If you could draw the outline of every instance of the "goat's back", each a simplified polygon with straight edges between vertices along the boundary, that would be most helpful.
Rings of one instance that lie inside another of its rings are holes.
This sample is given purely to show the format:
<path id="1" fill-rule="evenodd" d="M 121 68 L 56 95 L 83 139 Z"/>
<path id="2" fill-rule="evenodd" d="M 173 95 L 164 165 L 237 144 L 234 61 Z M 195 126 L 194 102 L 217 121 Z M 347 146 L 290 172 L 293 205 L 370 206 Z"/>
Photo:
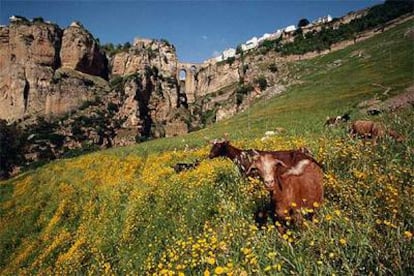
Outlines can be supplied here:
<path id="1" fill-rule="evenodd" d="M 281 191 L 274 194 L 277 196 L 276 200 L 277 204 L 281 206 L 285 205 L 287 210 L 294 202 L 298 208 L 313 208 L 315 202 L 320 204 L 323 200 L 323 174 L 322 170 L 319 165 L 313 162 L 309 162 L 311 163 L 305 167 L 302 174 L 298 175 L 291 175 L 287 174 L 283 175 L 280 179 L 281 183 Z"/>

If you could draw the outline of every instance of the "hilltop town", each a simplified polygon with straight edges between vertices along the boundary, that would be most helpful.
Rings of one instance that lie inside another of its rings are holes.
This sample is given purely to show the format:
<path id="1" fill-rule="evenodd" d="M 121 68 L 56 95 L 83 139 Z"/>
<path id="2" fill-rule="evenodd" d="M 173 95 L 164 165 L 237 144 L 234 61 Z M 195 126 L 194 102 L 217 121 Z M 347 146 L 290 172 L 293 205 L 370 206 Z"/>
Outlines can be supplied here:
<path id="1" fill-rule="evenodd" d="M 240 49 L 239 52 L 246 52 L 257 48 L 261 45 L 267 41 L 277 40 L 279 39 L 284 42 L 292 42 L 294 39 L 294 33 L 300 28 L 303 32 L 304 35 L 310 32 L 319 32 L 323 28 L 327 28 L 331 27 L 336 30 L 342 24 L 346 24 L 352 21 L 352 20 L 360 18 L 366 15 L 369 9 L 364 9 L 355 12 L 351 12 L 346 15 L 342 17 L 333 19 L 330 15 L 323 16 L 316 19 L 310 22 L 303 26 L 290 25 L 280 29 L 278 29 L 274 32 L 270 33 L 266 33 L 259 37 L 259 38 L 255 36 L 243 43 L 239 45 Z M 238 50 L 234 48 L 229 48 L 224 50 L 221 54 L 208 60 L 204 61 L 204 63 L 209 63 L 220 62 L 226 60 L 230 58 L 236 57 Z"/>

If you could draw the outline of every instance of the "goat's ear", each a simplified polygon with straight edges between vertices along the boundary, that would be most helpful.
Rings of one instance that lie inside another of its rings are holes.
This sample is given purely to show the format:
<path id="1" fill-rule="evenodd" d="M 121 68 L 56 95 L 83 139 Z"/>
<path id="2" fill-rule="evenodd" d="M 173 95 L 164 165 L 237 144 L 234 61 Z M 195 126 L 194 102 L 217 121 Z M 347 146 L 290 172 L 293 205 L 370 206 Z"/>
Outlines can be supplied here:
<path id="1" fill-rule="evenodd" d="M 250 162 L 258 160 L 259 156 L 260 158 L 260 153 L 253 149 L 254 150 L 249 150 L 247 151 L 247 155 L 248 159 Z"/>
<path id="2" fill-rule="evenodd" d="M 256 169 L 258 168 L 256 167 L 255 163 L 252 163 L 249 167 L 246 173 L 247 177 L 251 172 L 251 170 Z"/>
<path id="3" fill-rule="evenodd" d="M 281 165 L 283 167 L 287 167 L 285 168 L 289 167 L 282 161 L 278 159 L 275 159 L 275 166 Z"/>

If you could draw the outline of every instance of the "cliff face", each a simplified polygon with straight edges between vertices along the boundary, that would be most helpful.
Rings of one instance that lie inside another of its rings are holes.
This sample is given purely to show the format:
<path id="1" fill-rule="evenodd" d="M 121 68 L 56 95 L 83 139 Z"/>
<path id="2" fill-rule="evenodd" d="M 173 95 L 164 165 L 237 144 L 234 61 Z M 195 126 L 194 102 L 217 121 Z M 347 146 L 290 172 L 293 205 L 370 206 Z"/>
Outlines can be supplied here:
<path id="1" fill-rule="evenodd" d="M 53 76 L 55 68 L 59 67 L 59 52 L 61 31 L 57 26 L 50 24 L 36 23 L 38 24 L 12 24 L 8 27 L 4 27 L 0 29 L 0 51 L 1 55 L 0 62 L 0 117 L 7 119 L 23 118 L 27 114 L 35 114 L 41 112 L 44 107 L 46 96 L 51 89 L 50 82 Z"/>
<path id="2" fill-rule="evenodd" d="M 98 44 L 90 33 L 86 30 L 80 24 L 72 23 L 72 25 L 63 31 L 62 44 L 60 55 L 62 67 L 69 68 L 88 74 L 103 77 L 101 78 L 107 79 L 108 75 L 107 60 L 105 54 L 100 51 Z"/>
<path id="3" fill-rule="evenodd" d="M 158 137 L 178 135 L 187 132 L 174 127 L 169 127 L 170 123 L 185 125 L 183 116 L 177 116 L 177 112 L 180 108 L 179 97 L 179 89 L 177 79 L 177 65 L 178 61 L 174 47 L 165 41 L 159 40 L 137 39 L 128 51 L 119 53 L 113 56 L 110 63 L 112 69 L 111 73 L 114 78 L 122 79 L 122 83 L 117 88 L 125 94 L 125 99 L 121 105 L 118 117 L 124 117 L 125 121 L 123 124 L 123 128 L 136 129 L 136 135 L 143 137 Z"/>
<path id="4" fill-rule="evenodd" d="M 89 99 L 90 95 L 99 90 L 92 81 L 85 85 L 83 76 L 79 75 L 66 74 L 62 75 L 59 71 L 62 65 L 68 68 L 94 75 L 105 77 L 106 67 L 104 54 L 100 54 L 96 44 L 90 34 L 81 28 L 71 27 L 63 32 L 57 25 L 40 22 L 33 22 L 20 21 L 11 23 L 8 27 L 0 27 L 0 118 L 8 120 L 15 120 L 39 116 L 46 116 L 62 114 L 77 108 L 84 101 Z M 72 39 L 72 43 L 67 42 Z"/>

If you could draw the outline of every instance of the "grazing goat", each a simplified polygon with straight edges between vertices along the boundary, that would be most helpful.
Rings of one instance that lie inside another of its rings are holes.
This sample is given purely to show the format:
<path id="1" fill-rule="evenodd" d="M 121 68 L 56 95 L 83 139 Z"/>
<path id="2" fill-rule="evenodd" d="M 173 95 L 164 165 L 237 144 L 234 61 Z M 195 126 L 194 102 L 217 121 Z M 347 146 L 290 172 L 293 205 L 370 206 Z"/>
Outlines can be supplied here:
<path id="1" fill-rule="evenodd" d="M 404 137 L 396 132 L 395 130 L 390 129 L 386 129 L 386 127 L 380 123 L 366 120 L 357 120 L 351 124 L 350 133 L 352 137 L 358 136 L 367 139 L 372 139 L 374 146 L 377 142 L 377 140 L 383 138 L 387 134 L 398 142 L 404 141 Z"/>
<path id="2" fill-rule="evenodd" d="M 327 117 L 324 126 L 334 126 L 340 123 L 341 122 L 346 122 L 350 120 L 350 115 L 349 113 L 345 113 L 345 114 L 341 116 L 331 117 Z"/>
<path id="3" fill-rule="evenodd" d="M 193 169 L 197 167 L 200 163 L 199 159 L 194 162 L 192 163 L 178 163 L 173 166 L 173 168 L 177 174 L 178 173 L 187 170 Z"/>
<path id="4" fill-rule="evenodd" d="M 303 208 L 312 210 L 320 205 L 323 200 L 323 172 L 318 164 L 309 159 L 302 159 L 293 166 L 289 167 L 285 162 L 268 153 L 262 154 L 258 152 L 252 152 L 252 162 L 247 173 L 248 175 L 252 169 L 257 170 L 270 194 L 273 217 L 283 223 L 287 221 L 291 218 L 295 221 L 301 221 L 302 216 L 298 209 Z M 281 224 L 277 227 L 280 233 L 284 233 L 285 229 Z"/>
<path id="5" fill-rule="evenodd" d="M 322 167 L 311 155 L 309 150 L 305 148 L 300 148 L 296 150 L 272 151 L 259 151 L 248 149 L 250 150 L 243 150 L 235 147 L 231 145 L 229 141 L 225 139 L 221 139 L 219 140 L 214 140 L 212 143 L 212 147 L 209 156 L 210 159 L 218 157 L 227 157 L 233 161 L 239 169 L 240 173 L 245 176 L 255 176 L 255 173 L 251 170 L 249 174 L 247 172 L 252 162 L 251 157 L 254 152 L 265 154 L 265 153 L 273 155 L 278 159 L 283 161 L 287 166 L 293 166 L 299 161 L 304 159 L 308 159 L 316 163 L 322 168 Z"/>

